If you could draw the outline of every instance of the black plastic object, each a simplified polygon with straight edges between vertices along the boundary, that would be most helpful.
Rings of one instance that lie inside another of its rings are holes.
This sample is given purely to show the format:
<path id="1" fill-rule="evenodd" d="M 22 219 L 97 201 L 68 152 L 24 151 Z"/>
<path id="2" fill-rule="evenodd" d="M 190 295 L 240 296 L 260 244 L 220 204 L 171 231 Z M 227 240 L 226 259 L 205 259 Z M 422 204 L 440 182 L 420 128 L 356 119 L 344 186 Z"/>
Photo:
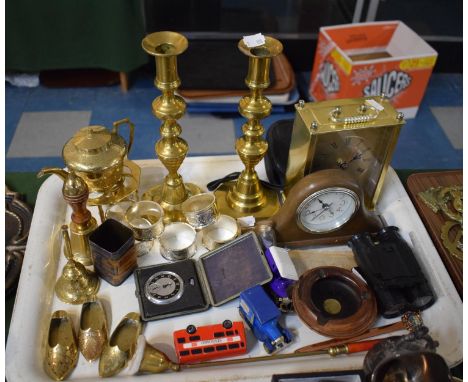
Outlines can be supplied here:
<path id="1" fill-rule="evenodd" d="M 288 119 L 286 120 L 278 120 L 271 125 L 267 132 L 266 139 L 268 143 L 268 150 L 264 158 L 266 173 L 270 183 L 280 186 L 284 188 L 285 184 L 285 178 L 292 132 L 294 120 L 292 119 Z"/>
<path id="2" fill-rule="evenodd" d="M 179 75 L 182 81 L 181 90 L 243 90 L 248 94 L 248 89 L 245 83 L 248 67 L 248 58 L 240 52 L 237 46 L 239 42 L 230 40 L 199 40 L 191 39 L 189 43 L 188 48 L 178 60 L 178 69 Z M 270 87 L 274 85 L 276 80 L 273 68 L 270 72 Z"/>
<path id="3" fill-rule="evenodd" d="M 387 318 L 395 317 L 409 310 L 422 310 L 432 305 L 435 300 L 435 296 L 410 247 L 398 233 L 398 228 L 394 226 L 385 227 L 375 234 L 366 233 L 354 235 L 348 243 L 354 253 L 360 272 L 376 293 L 380 313 Z"/>

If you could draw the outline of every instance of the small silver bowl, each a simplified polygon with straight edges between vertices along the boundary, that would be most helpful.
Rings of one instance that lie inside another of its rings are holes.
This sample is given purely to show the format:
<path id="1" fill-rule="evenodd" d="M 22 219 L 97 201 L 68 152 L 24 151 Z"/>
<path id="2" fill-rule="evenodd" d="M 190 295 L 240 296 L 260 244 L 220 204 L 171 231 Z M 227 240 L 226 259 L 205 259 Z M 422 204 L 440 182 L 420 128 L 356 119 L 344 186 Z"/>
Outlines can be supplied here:
<path id="1" fill-rule="evenodd" d="M 181 209 L 188 223 L 195 229 L 199 230 L 212 224 L 215 223 L 219 215 L 214 194 L 210 193 L 203 193 L 192 196 L 182 203 Z"/>
<path id="2" fill-rule="evenodd" d="M 158 203 L 147 200 L 136 202 L 128 208 L 125 214 L 125 218 L 128 224 L 134 233 L 135 239 L 142 241 L 149 241 L 159 237 L 164 230 L 164 224 L 163 222 L 164 212 L 162 208 Z"/>
<path id="3" fill-rule="evenodd" d="M 213 224 L 206 228 L 202 231 L 203 235 L 203 242 L 204 246 L 210 250 L 213 250 L 226 243 L 236 238 L 240 233 L 240 228 L 237 222 L 237 220 L 227 215 L 220 215 L 217 221 Z"/>
<path id="4" fill-rule="evenodd" d="M 168 224 L 159 239 L 161 255 L 167 260 L 172 261 L 177 261 L 189 259 L 196 253 L 196 232 L 194 228 L 186 223 L 177 222 Z"/>

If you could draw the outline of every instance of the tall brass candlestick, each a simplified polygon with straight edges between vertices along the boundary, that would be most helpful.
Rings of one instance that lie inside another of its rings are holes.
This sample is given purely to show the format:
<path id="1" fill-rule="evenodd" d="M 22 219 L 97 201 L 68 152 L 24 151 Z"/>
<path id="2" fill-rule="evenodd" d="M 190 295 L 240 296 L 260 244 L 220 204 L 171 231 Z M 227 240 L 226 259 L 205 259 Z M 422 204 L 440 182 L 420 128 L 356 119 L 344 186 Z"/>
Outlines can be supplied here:
<path id="1" fill-rule="evenodd" d="M 181 128 L 177 121 L 185 114 L 186 104 L 182 97 L 175 95 L 175 91 L 181 83 L 177 72 L 177 57 L 187 49 L 188 41 L 183 35 L 175 32 L 164 31 L 150 34 L 143 39 L 142 44 L 143 49 L 150 55 L 155 56 L 156 70 L 155 86 L 163 93 L 152 102 L 152 113 L 163 122 L 160 127 L 161 139 L 155 144 L 155 150 L 158 157 L 169 172 L 163 183 L 155 186 L 144 193 L 142 199 L 157 201 L 165 211 L 164 219 L 165 223 L 173 221 L 184 221 L 185 218 L 181 211 L 181 204 L 190 196 L 201 192 L 198 186 L 188 183 L 184 184 L 182 178 L 177 172 L 188 151 L 188 144 L 184 139 L 180 138 Z"/>
<path id="2" fill-rule="evenodd" d="M 265 36 L 265 44 L 256 47 L 248 48 L 242 39 L 238 45 L 240 51 L 250 58 L 248 72 L 245 82 L 250 90 L 250 95 L 242 97 L 239 104 L 239 113 L 248 120 L 242 127 L 244 135 L 236 141 L 236 150 L 245 167 L 237 180 L 223 184 L 215 193 L 218 206 L 222 213 L 237 217 L 252 215 L 258 218 L 271 217 L 279 208 L 279 201 L 276 191 L 262 188 L 255 167 L 262 159 L 267 151 L 268 145 L 263 137 L 264 129 L 260 121 L 271 113 L 272 106 L 270 101 L 263 94 L 263 90 L 270 86 L 269 74 L 271 59 L 282 52 L 282 44 L 277 40 L 271 37 Z"/>

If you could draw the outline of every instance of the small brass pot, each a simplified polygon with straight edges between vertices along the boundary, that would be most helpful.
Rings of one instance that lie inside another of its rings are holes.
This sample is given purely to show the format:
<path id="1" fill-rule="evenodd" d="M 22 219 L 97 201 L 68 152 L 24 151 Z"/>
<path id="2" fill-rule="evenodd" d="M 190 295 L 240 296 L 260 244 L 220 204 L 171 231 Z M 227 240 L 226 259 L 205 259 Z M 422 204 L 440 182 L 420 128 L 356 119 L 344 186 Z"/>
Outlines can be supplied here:
<path id="1" fill-rule="evenodd" d="M 124 175 L 124 160 L 131 148 L 133 142 L 134 130 L 134 126 L 127 118 L 114 123 L 114 128 L 110 131 L 102 126 L 89 126 L 81 129 L 64 145 L 62 153 L 63 158 L 68 168 L 73 171 L 87 183 L 90 193 L 98 192 L 104 193 L 122 184 Z M 130 128 L 129 140 L 128 145 L 125 141 L 119 134 L 119 126 L 126 122 Z"/>
<path id="2" fill-rule="evenodd" d="M 186 223 L 176 222 L 177 223 L 172 223 L 166 226 L 164 232 L 159 238 L 161 255 L 166 259 L 170 261 L 179 261 L 191 258 L 196 253 L 196 232 L 193 227 Z"/>
<path id="3" fill-rule="evenodd" d="M 188 223 L 195 229 L 201 229 L 215 223 L 219 215 L 214 194 L 208 193 L 204 193 L 192 196 L 182 203 L 182 211 Z"/>

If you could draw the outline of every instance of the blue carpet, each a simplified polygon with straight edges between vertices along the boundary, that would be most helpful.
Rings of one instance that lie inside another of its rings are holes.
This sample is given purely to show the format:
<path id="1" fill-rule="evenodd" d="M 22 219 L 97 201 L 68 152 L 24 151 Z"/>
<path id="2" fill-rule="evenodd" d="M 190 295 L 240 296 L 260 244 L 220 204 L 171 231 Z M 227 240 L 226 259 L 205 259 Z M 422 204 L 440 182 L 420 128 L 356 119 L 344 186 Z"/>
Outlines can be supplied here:
<path id="1" fill-rule="evenodd" d="M 122 93 L 119 86 L 88 88 L 75 88 L 53 89 L 42 86 L 35 88 L 18 88 L 6 84 L 6 94 L 5 143 L 7 152 L 23 112 L 60 111 L 91 111 L 91 124 L 99 124 L 110 128 L 114 121 L 127 117 L 136 124 L 134 146 L 130 155 L 130 159 L 142 159 L 155 158 L 154 145 L 159 138 L 159 122 L 151 113 L 151 102 L 159 94 L 153 85 L 153 78 L 140 76 L 132 85 L 128 93 Z M 462 168 L 462 150 L 454 148 L 444 131 L 431 111 L 430 107 L 445 107 L 462 106 L 462 74 L 433 74 L 416 118 L 408 121 L 403 128 L 393 157 L 392 166 L 397 169 L 445 169 Z M 57 157 L 23 158 L 6 158 L 6 171 L 37 171 L 44 166 L 63 166 L 63 162 L 58 153 Z M 226 113 L 216 116 L 233 119 L 235 137 L 242 136 L 241 126 L 245 121 L 238 113 Z M 276 120 L 294 117 L 293 108 L 289 107 L 286 111 L 274 113 L 264 121 L 264 126 L 268 127 Z M 297 77 L 299 91 L 307 101 L 308 73 L 300 73 Z M 196 155 L 212 155 L 212 152 L 207 152 Z M 44 136 L 45 141 L 55 137 Z M 231 153 L 235 153 L 233 141 Z M 121 134 L 126 136 L 125 128 Z M 182 125 L 182 129 L 190 127 Z"/>

